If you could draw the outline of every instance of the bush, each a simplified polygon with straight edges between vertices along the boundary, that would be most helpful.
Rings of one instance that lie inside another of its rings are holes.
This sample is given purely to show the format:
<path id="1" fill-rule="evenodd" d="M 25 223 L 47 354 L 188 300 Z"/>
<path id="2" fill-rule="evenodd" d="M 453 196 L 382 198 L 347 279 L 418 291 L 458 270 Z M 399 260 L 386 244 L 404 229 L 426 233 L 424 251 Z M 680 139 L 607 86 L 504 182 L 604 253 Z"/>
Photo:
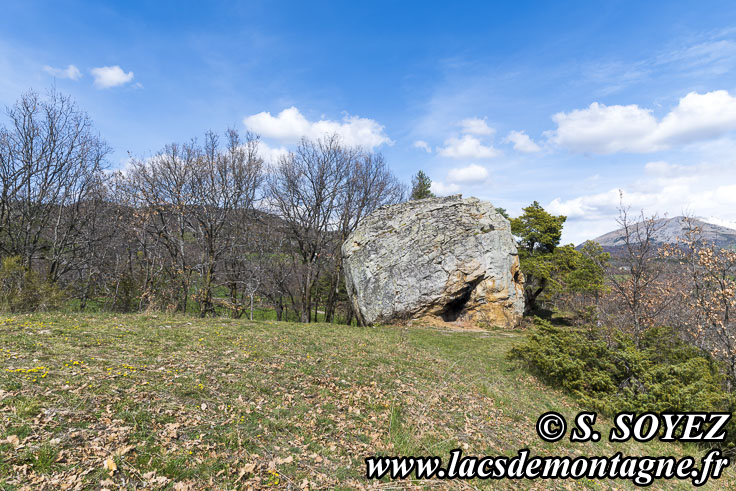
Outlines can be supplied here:
<path id="1" fill-rule="evenodd" d="M 665 327 L 653 328 L 645 332 L 639 348 L 630 336 L 620 333 L 607 343 L 599 331 L 557 327 L 542 319 L 535 319 L 536 328 L 523 346 L 512 349 L 509 357 L 521 361 L 539 378 L 552 385 L 559 386 L 574 394 L 585 406 L 611 417 L 620 411 L 645 412 L 733 411 L 735 397 L 726 390 L 724 375 L 715 359 L 679 339 L 673 330 Z M 733 430 L 728 432 L 731 440 L 736 436 Z"/>
<path id="2" fill-rule="evenodd" d="M 64 300 L 63 292 L 53 284 L 42 280 L 37 273 L 24 267 L 20 257 L 12 256 L 1 259 L 0 268 L 0 310 L 14 313 L 40 311 L 58 308 Z"/>

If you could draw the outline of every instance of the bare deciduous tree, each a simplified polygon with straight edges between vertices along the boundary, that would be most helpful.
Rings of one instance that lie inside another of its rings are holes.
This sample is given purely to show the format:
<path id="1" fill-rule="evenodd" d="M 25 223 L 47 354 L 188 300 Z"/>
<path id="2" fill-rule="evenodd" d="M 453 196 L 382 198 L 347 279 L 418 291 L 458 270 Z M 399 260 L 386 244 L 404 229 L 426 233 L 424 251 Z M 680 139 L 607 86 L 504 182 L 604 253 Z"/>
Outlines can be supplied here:
<path id="1" fill-rule="evenodd" d="M 731 382 L 736 381 L 736 323 L 733 318 L 736 307 L 736 251 L 719 247 L 702 239 L 701 230 L 690 217 L 685 217 L 686 236 L 676 244 L 670 244 L 662 248 L 661 254 L 665 258 L 673 258 L 677 260 L 682 269 L 678 280 L 680 284 L 678 299 L 682 304 L 681 314 L 677 316 L 679 326 L 694 344 L 726 363 Z"/>
<path id="2" fill-rule="evenodd" d="M 194 262 L 190 250 L 192 233 L 194 229 L 193 218 L 189 212 L 195 201 L 194 193 L 192 189 L 193 172 L 200 153 L 194 142 L 182 145 L 176 144 L 168 145 L 160 152 L 149 160 L 136 160 L 132 162 L 128 182 L 132 193 L 136 199 L 135 206 L 140 207 L 145 215 L 141 223 L 147 227 L 146 233 L 152 236 L 157 243 L 165 249 L 169 258 L 164 266 L 171 281 L 179 284 L 175 308 L 182 312 L 186 311 L 194 268 Z"/>
<path id="3" fill-rule="evenodd" d="M 228 131 L 225 148 L 221 148 L 218 137 L 212 133 L 206 134 L 204 146 L 200 147 L 195 141 L 182 145 L 172 144 L 147 161 L 134 161 L 129 178 L 131 188 L 146 214 L 143 221 L 149 232 L 168 254 L 167 272 L 172 281 L 179 280 L 179 287 L 176 310 L 186 311 L 194 273 L 199 273 L 200 285 L 196 298 L 200 305 L 200 316 L 214 312 L 212 290 L 215 285 L 218 264 L 233 239 L 227 224 L 237 216 L 243 218 L 253 207 L 261 181 L 262 160 L 257 155 L 258 140 L 248 133 L 243 140 L 236 131 Z"/>
<path id="4" fill-rule="evenodd" d="M 25 93 L 15 105 L 6 111 L 11 126 L 0 128 L 0 181 L 2 188 L 0 195 L 0 250 L 6 255 L 17 255 L 21 257 L 26 268 L 31 269 L 36 260 L 46 261 L 46 274 L 49 280 L 56 282 L 84 246 L 81 240 L 83 226 L 92 216 L 85 204 L 98 182 L 110 149 L 94 130 L 90 118 L 77 108 L 70 98 L 52 90 L 45 99 L 34 92 Z"/>
<path id="5" fill-rule="evenodd" d="M 198 296 L 201 316 L 214 312 L 212 300 L 212 290 L 216 282 L 217 266 L 236 237 L 230 235 L 227 226 L 232 219 L 246 219 L 254 207 L 262 177 L 262 160 L 258 155 L 258 139 L 248 133 L 243 140 L 235 130 L 231 130 L 227 132 L 227 141 L 224 149 L 220 149 L 218 137 L 211 132 L 206 135 L 202 154 L 195 164 L 192 189 L 194 196 L 194 205 L 190 211 L 196 223 L 196 235 L 201 256 L 198 266 L 201 282 Z"/>
<path id="6" fill-rule="evenodd" d="M 343 144 L 336 134 L 312 141 L 306 139 L 272 168 L 262 197 L 263 162 L 258 155 L 258 138 L 228 130 L 224 138 L 208 132 L 200 144 L 195 140 L 182 144 L 169 144 L 149 159 L 131 159 L 128 169 L 106 175 L 104 165 L 109 148 L 93 129 L 90 120 L 68 98 L 52 91 L 45 99 L 30 91 L 8 110 L 10 125 L 0 128 L 0 256 L 19 256 L 15 263 L 48 281 L 60 283 L 78 298 L 82 310 L 95 298 L 106 308 L 116 310 L 165 309 L 185 312 L 194 299 L 202 316 L 226 307 L 237 317 L 249 309 L 251 318 L 257 302 L 270 303 L 279 319 L 291 308 L 305 323 L 323 314 L 326 321 L 333 321 L 345 294 L 342 278 L 341 245 L 363 217 L 380 206 L 404 200 L 405 191 L 392 174 L 381 155 Z M 230 298 L 218 298 L 218 287 L 226 287 Z M 257 209 L 264 195 L 266 206 Z"/>
<path id="7" fill-rule="evenodd" d="M 633 221 L 622 203 L 619 209 L 618 223 L 621 229 L 623 252 L 612 262 L 619 267 L 609 268 L 607 277 L 611 286 L 611 293 L 617 302 L 609 303 L 609 307 L 618 305 L 621 311 L 618 317 L 619 323 L 624 329 L 632 331 L 634 338 L 638 343 L 644 330 L 653 325 L 664 313 L 672 300 L 672 284 L 664 280 L 662 264 L 657 260 L 658 245 L 654 242 L 661 223 L 656 216 L 647 217 L 642 213 Z"/>
<path id="8" fill-rule="evenodd" d="M 330 239 L 329 232 L 336 228 L 341 195 L 344 190 L 346 178 L 353 160 L 358 157 L 358 151 L 343 147 L 337 134 L 316 141 L 302 140 L 295 151 L 280 159 L 268 178 L 268 195 L 271 205 L 285 222 L 298 254 L 300 276 L 299 309 L 302 322 L 309 322 L 312 303 L 312 289 L 317 280 L 327 252 Z"/>
<path id="9" fill-rule="evenodd" d="M 387 168 L 382 157 L 359 148 L 344 146 L 337 135 L 330 135 L 316 141 L 302 140 L 295 152 L 283 157 L 274 168 L 268 181 L 268 198 L 273 209 L 285 222 L 288 235 L 294 242 L 298 263 L 294 263 L 293 270 L 301 277 L 298 308 L 303 323 L 311 319 L 314 289 L 321 274 L 325 274 L 329 290 L 325 299 L 325 314 L 327 321 L 333 318 L 342 269 L 340 247 L 347 236 L 363 216 L 381 205 L 403 200 L 404 191 Z"/>

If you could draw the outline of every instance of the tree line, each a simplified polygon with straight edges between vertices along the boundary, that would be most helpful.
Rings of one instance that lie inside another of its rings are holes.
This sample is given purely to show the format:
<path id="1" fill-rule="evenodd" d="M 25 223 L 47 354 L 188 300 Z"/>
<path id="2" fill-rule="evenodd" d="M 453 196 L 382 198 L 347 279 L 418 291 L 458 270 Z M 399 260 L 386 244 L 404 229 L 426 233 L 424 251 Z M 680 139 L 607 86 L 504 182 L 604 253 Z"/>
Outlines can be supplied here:
<path id="1" fill-rule="evenodd" d="M 561 228 L 567 217 L 551 215 L 535 203 L 525 209 L 522 216 L 512 221 L 512 230 L 521 237 L 520 249 L 521 269 L 526 274 L 525 294 L 529 311 L 525 322 L 535 325 L 525 341 L 511 350 L 510 357 L 520 362 L 542 380 L 569 391 L 588 408 L 612 417 L 623 411 L 642 413 L 718 412 L 733 413 L 736 408 L 736 324 L 733 313 L 736 306 L 736 250 L 706 240 L 697 220 L 684 217 L 684 233 L 674 242 L 661 244 L 657 239 L 664 222 L 655 215 L 633 214 L 622 204 L 619 209 L 620 233 L 617 246 L 605 251 L 597 244 L 589 242 L 577 247 L 559 245 Z M 736 429 L 732 421 L 729 425 L 726 448 L 734 446 Z"/>
<path id="2" fill-rule="evenodd" d="M 576 248 L 572 245 L 559 245 L 566 217 L 551 215 L 535 201 L 519 217 L 511 219 L 511 231 L 518 239 L 521 270 L 525 277 L 526 314 L 585 328 L 588 339 L 603 339 L 609 349 L 617 349 L 623 336 L 630 339 L 636 349 L 645 350 L 652 341 L 652 333 L 670 332 L 680 341 L 695 348 L 717 363 L 724 375 L 728 392 L 733 392 L 736 380 L 736 251 L 705 240 L 697 221 L 690 217 L 684 217 L 684 233 L 676 242 L 663 244 L 657 243 L 657 233 L 664 223 L 657 215 L 646 216 L 643 211 L 634 215 L 621 203 L 617 221 L 620 232 L 620 245 L 611 252 L 606 252 L 599 244 L 589 241 Z"/>
<path id="3" fill-rule="evenodd" d="M 8 311 L 44 309 L 71 305 L 80 310 L 95 308 L 116 311 L 158 310 L 239 317 L 268 309 L 278 320 L 352 322 L 354 316 L 344 290 L 340 246 L 365 215 L 383 205 L 433 196 L 429 177 L 421 171 L 414 176 L 410 193 L 393 175 L 381 154 L 344 144 L 336 134 L 300 142 L 294 150 L 267 165 L 261 156 L 258 136 L 230 130 L 221 135 L 209 131 L 202 138 L 168 145 L 148 158 L 131 158 L 125 171 L 109 171 L 106 164 L 111 151 L 86 114 L 68 97 L 53 91 L 44 97 L 29 91 L 7 110 L 7 124 L 0 126 L 0 309 Z M 630 333 L 639 342 L 646 330 L 663 324 L 677 329 L 681 336 L 727 363 L 736 381 L 736 326 L 732 312 L 736 303 L 735 252 L 702 242 L 694 225 L 682 243 L 661 248 L 655 245 L 656 217 L 630 216 L 622 206 L 618 224 L 624 232 L 621 251 L 614 258 L 592 241 L 577 248 L 560 244 L 565 216 L 553 216 L 534 201 L 519 217 L 509 218 L 518 246 L 525 287 L 526 315 L 570 314 L 572 322 Z"/>
<path id="4" fill-rule="evenodd" d="M 304 322 L 316 320 L 351 322 L 352 313 L 344 295 L 340 246 L 362 217 L 379 207 L 406 199 L 406 190 L 389 169 L 381 154 L 344 144 L 337 134 L 300 142 L 295 150 L 268 165 L 262 160 L 257 135 L 230 130 L 221 135 L 209 131 L 203 138 L 167 145 L 149 158 L 132 158 L 124 171 L 108 171 L 107 160 L 112 150 L 95 130 L 90 119 L 70 98 L 52 90 L 46 98 L 29 91 L 7 110 L 8 124 L 0 127 L 0 304 L 5 311 L 51 308 L 71 299 L 80 310 L 94 307 L 116 311 L 166 310 L 176 312 L 195 311 L 202 316 L 225 312 L 235 317 L 252 314 L 258 305 L 273 309 L 278 320 L 291 318 Z"/>

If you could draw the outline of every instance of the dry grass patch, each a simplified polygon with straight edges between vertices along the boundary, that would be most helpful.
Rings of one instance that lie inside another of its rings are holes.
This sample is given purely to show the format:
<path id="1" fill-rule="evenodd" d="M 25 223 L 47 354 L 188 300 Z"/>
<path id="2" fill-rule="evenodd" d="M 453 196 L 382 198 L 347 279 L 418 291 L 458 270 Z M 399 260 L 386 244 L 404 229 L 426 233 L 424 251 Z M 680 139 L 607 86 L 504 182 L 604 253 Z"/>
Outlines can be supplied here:
<path id="1" fill-rule="evenodd" d="M 107 488 L 226 489 L 268 488 L 351 489 L 366 487 L 399 488 L 425 487 L 570 489 L 579 487 L 601 489 L 632 487 L 626 482 L 369 482 L 363 478 L 365 457 L 373 454 L 446 456 L 457 446 L 469 455 L 512 455 L 525 446 L 534 453 L 572 455 L 639 455 L 702 454 L 697 448 L 663 443 L 637 444 L 542 442 L 533 430 L 537 416 L 552 409 L 571 417 L 581 409 L 570 398 L 544 386 L 506 360 L 505 355 L 524 335 L 519 331 L 451 332 L 417 328 L 359 328 L 322 324 L 258 323 L 239 320 L 137 315 L 48 315 L 0 317 L 0 416 L 0 488 L 67 489 Z M 732 472 L 710 488 L 734 485 Z M 688 488 L 684 483 L 655 483 L 655 487 Z"/>

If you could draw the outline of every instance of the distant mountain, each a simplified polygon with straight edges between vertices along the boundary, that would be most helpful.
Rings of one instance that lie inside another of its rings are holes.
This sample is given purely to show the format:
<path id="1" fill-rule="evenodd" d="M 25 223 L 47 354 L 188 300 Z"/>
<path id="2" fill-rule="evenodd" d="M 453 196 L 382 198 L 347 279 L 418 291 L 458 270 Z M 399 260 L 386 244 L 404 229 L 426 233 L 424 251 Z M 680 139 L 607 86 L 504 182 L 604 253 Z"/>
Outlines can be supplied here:
<path id="1" fill-rule="evenodd" d="M 736 248 L 736 230 L 718 225 L 708 223 L 700 219 L 690 218 L 691 223 L 701 229 L 701 238 L 710 243 L 715 243 L 717 246 L 725 248 Z M 656 231 L 653 237 L 655 243 L 659 244 L 676 243 L 679 238 L 684 238 L 687 227 L 686 218 L 682 216 L 671 218 L 663 218 L 656 221 Z M 607 252 L 612 252 L 623 246 L 625 235 L 622 229 L 610 232 L 593 239 L 593 241 L 599 243 Z"/>

